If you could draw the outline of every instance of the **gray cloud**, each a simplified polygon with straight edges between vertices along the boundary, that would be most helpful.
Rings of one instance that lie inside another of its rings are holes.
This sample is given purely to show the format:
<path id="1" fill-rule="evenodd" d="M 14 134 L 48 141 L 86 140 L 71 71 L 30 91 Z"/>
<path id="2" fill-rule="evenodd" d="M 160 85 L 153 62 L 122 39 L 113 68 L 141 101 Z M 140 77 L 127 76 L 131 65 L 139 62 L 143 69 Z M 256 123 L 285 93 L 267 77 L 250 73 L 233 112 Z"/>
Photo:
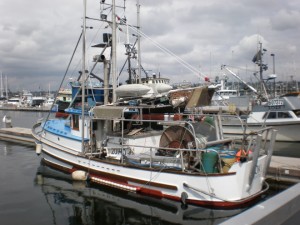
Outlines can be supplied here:
<path id="1" fill-rule="evenodd" d="M 255 66 L 251 61 L 257 50 L 258 42 L 263 42 L 263 47 L 268 50 L 265 56 L 266 63 L 272 64 L 270 53 L 276 53 L 276 70 L 280 78 L 285 79 L 292 74 L 298 80 L 300 32 L 298 25 L 300 21 L 300 5 L 297 0 L 282 1 L 276 0 L 271 3 L 267 0 L 233 0 L 229 1 L 213 0 L 207 1 L 191 0 L 187 1 L 173 0 L 140 0 L 141 8 L 141 24 L 142 30 L 150 39 L 142 37 L 142 60 L 144 68 L 155 72 L 159 72 L 177 82 L 183 79 L 194 82 L 199 81 L 199 76 L 181 65 L 176 58 L 169 55 L 160 50 L 153 42 L 157 43 L 171 51 L 183 60 L 206 75 L 212 78 L 223 73 L 219 68 L 223 64 L 255 70 Z M 49 84 L 53 89 L 57 88 L 63 76 L 81 31 L 82 15 L 82 1 L 66 0 L 42 0 L 38 1 L 30 0 L 1 0 L 0 5 L 0 13 L 1 17 L 0 28 L 0 71 L 7 75 L 11 90 L 24 89 L 35 90 L 39 87 L 47 91 Z M 88 20 L 87 25 L 95 28 L 87 31 L 87 43 L 95 44 L 101 42 L 103 32 L 111 32 L 104 25 Z M 126 1 L 126 12 L 118 9 L 118 15 L 122 17 L 125 15 L 131 24 L 136 25 L 136 0 Z M 119 45 L 118 66 L 122 66 L 125 59 L 123 46 L 127 35 L 123 32 L 118 32 L 119 36 L 118 41 Z M 77 76 L 80 65 L 81 47 L 80 45 L 67 77 Z M 99 18 L 99 1 L 88 1 L 88 16 Z M 92 56 L 100 51 L 99 49 L 88 49 L 88 62 L 89 66 L 93 65 Z M 250 79 L 248 73 L 244 70 L 239 70 L 240 75 L 246 79 Z M 95 71 L 101 75 L 101 66 Z M 121 79 L 126 80 L 126 76 L 122 75 Z M 134 41 L 133 36 L 130 41 Z M 272 72 L 267 70 L 267 74 Z"/>
<path id="2" fill-rule="evenodd" d="M 300 11 L 282 9 L 275 15 L 277 16 L 272 17 L 271 22 L 272 22 L 272 26 L 275 30 L 284 31 L 290 29 L 297 30 L 299 26 L 300 22 Z"/>

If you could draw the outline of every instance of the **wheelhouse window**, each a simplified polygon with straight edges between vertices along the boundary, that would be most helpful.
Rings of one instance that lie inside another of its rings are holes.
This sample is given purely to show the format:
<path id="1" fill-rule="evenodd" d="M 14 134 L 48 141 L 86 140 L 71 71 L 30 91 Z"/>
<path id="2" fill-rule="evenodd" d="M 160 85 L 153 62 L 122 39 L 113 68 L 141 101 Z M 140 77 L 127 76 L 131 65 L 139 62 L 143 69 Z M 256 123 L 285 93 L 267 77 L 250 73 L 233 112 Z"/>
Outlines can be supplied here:
<path id="1" fill-rule="evenodd" d="M 278 112 L 278 118 L 292 118 L 292 117 L 289 112 Z"/>
<path id="2" fill-rule="evenodd" d="M 263 119 L 266 119 L 267 116 L 267 119 L 276 119 L 277 117 L 276 112 L 267 112 L 263 117 Z"/>
<path id="3" fill-rule="evenodd" d="M 294 110 L 295 115 L 299 118 L 300 118 L 300 110 L 296 110 L 295 112 Z"/>
<path id="4" fill-rule="evenodd" d="M 265 119 L 267 115 L 267 119 L 279 119 L 288 118 L 292 118 L 292 117 L 289 112 L 268 112 L 270 113 L 266 113 L 263 117 L 263 119 Z"/>
<path id="5" fill-rule="evenodd" d="M 77 130 L 79 130 L 79 115 L 72 115 L 72 129 Z"/>

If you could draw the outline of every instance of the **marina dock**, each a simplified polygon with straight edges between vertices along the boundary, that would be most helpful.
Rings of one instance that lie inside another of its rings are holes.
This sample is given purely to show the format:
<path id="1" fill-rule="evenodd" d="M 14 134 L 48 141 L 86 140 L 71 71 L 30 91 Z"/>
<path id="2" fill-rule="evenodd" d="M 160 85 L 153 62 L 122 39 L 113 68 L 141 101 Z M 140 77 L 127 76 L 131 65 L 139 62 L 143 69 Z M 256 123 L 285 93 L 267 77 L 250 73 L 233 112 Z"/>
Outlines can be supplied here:
<path id="1" fill-rule="evenodd" d="M 268 172 L 268 178 L 278 181 L 282 181 L 293 182 L 298 183 L 300 180 L 300 158 L 287 157 L 277 156 L 272 156 L 271 163 Z"/>
<path id="2" fill-rule="evenodd" d="M 31 129 L 27 128 L 17 127 L 14 127 L 10 128 L 1 128 L 0 131 L 0 139 L 7 141 L 16 142 L 20 142 L 35 145 L 35 143 L 34 139 L 32 135 Z"/>

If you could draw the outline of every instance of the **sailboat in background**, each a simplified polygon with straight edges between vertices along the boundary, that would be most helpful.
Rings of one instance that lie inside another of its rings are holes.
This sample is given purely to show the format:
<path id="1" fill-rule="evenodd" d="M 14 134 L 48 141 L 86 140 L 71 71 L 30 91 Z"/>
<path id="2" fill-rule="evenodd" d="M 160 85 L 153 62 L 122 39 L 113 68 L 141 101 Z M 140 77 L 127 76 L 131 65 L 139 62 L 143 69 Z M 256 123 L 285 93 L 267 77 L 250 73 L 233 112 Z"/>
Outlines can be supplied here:
<path id="1" fill-rule="evenodd" d="M 1 76 L 0 80 L 1 78 L 0 87 L 0 107 L 4 105 L 3 104 L 7 102 L 8 98 L 8 89 L 7 84 L 8 86 L 7 81 L 7 74 L 5 77 L 5 97 L 4 95 L 3 78 L 3 74 L 1 71 Z"/>
<path id="2" fill-rule="evenodd" d="M 116 9 L 114 0 L 112 0 L 112 26 L 111 49 L 111 60 L 100 55 L 96 61 L 101 61 L 104 65 L 104 87 L 99 89 L 98 99 L 87 82 L 88 72 L 86 67 L 85 48 L 85 41 L 83 37 L 82 74 L 81 79 L 72 84 L 72 103 L 66 111 L 70 114 L 69 119 L 51 119 L 35 125 L 32 130 L 33 135 L 37 142 L 36 149 L 37 154 L 41 155 L 43 162 L 48 165 L 71 174 L 76 179 L 89 179 L 91 182 L 139 194 L 147 195 L 180 202 L 184 205 L 190 204 L 207 207 L 226 208 L 237 208 L 244 207 L 259 199 L 268 188 L 265 178 L 272 154 L 276 135 L 276 131 L 271 128 L 267 128 L 254 136 L 250 143 L 238 142 L 243 140 L 227 139 L 223 138 L 221 120 L 219 116 L 212 116 L 189 112 L 183 113 L 177 113 L 172 106 L 165 102 L 143 102 L 141 98 L 125 101 L 116 97 Z M 111 62 L 112 88 L 112 103 L 108 102 L 109 91 L 107 78 L 108 66 Z M 86 31 L 86 1 L 84 1 L 84 9 L 82 33 L 85 38 Z M 263 143 L 263 132 L 268 132 L 271 138 L 269 144 Z M 245 150 L 237 159 L 235 154 L 241 148 Z"/>

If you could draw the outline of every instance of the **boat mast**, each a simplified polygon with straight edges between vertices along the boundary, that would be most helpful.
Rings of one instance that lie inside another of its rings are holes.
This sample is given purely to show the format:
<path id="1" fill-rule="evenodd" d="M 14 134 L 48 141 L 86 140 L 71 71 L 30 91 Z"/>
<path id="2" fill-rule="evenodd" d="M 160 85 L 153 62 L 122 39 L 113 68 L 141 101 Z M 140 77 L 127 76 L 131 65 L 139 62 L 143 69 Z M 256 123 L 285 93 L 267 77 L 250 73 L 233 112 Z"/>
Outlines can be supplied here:
<path id="1" fill-rule="evenodd" d="M 268 100 L 269 98 L 266 87 L 263 77 L 263 70 L 267 70 L 267 65 L 265 64 L 263 64 L 263 54 L 265 53 L 262 53 L 268 50 L 262 48 L 262 44 L 263 43 L 259 42 L 259 47 L 260 45 L 259 50 L 260 48 L 259 52 L 260 56 L 259 54 L 259 67 L 260 83 L 261 87 L 260 88 L 261 94 L 264 93 L 263 96 Z"/>
<path id="2" fill-rule="evenodd" d="M 5 76 L 6 78 L 6 85 L 5 89 L 6 93 L 6 98 L 8 101 L 8 86 L 7 75 Z"/>
<path id="3" fill-rule="evenodd" d="M 140 7 L 139 0 L 137 0 L 137 28 L 138 34 L 137 32 L 138 46 L 138 83 L 141 83 L 141 54 L 140 37 Z"/>
<path id="4" fill-rule="evenodd" d="M 112 99 L 114 104 L 116 101 L 116 65 L 117 58 L 116 55 L 116 21 L 115 4 L 115 0 L 112 0 L 112 80 L 113 94 Z"/>
<path id="5" fill-rule="evenodd" d="M 263 55 L 262 50 L 262 44 L 263 43 L 259 42 L 260 47 L 259 54 L 260 54 L 259 59 L 260 59 L 259 66 L 259 72 L 261 85 L 260 90 L 261 88 L 261 93 L 264 89 L 264 85 L 263 76 L 263 66 L 262 62 L 263 64 L 262 59 Z"/>
<path id="6" fill-rule="evenodd" d="M 81 126 L 82 144 L 81 149 L 82 147 L 82 152 L 84 152 L 84 128 L 85 120 L 84 122 L 85 116 L 85 89 L 86 71 L 86 30 L 86 0 L 83 0 L 84 9 L 83 12 L 83 20 L 82 39 L 82 71 L 81 82 L 82 100 L 82 104 L 81 108 L 82 112 L 82 122 Z"/>
<path id="7" fill-rule="evenodd" d="M 3 96 L 3 73 L 1 71 L 1 99 Z"/>

